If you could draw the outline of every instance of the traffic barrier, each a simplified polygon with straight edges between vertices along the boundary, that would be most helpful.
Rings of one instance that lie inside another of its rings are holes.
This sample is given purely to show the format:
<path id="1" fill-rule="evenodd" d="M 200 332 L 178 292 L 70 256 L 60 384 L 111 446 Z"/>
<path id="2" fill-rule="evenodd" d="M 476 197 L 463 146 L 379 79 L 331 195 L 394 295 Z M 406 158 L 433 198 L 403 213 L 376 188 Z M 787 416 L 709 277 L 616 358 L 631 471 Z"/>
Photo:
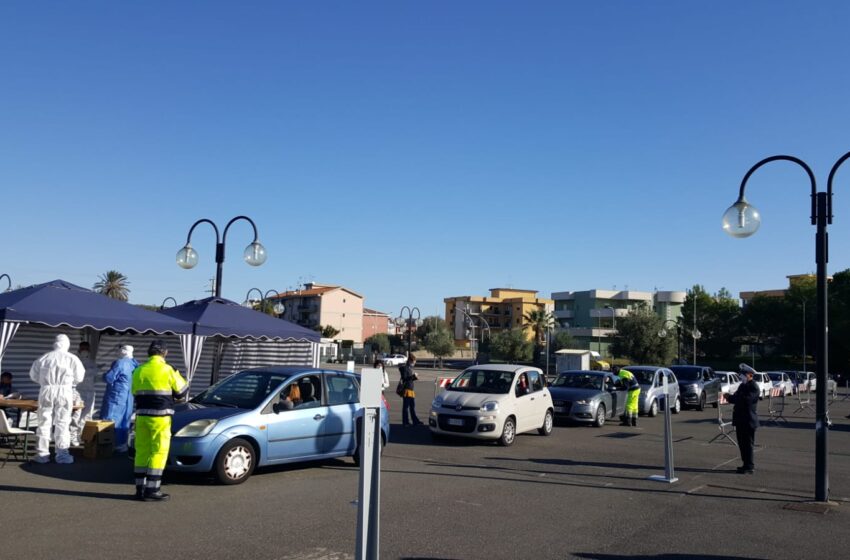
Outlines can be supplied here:
<path id="1" fill-rule="evenodd" d="M 794 410 L 794 414 L 801 411 L 806 411 L 812 414 L 815 412 L 811 405 L 811 398 L 810 385 L 808 382 L 798 386 L 797 394 L 798 404 L 798 408 Z"/>
<path id="2" fill-rule="evenodd" d="M 842 400 L 842 402 L 846 400 L 850 400 L 850 380 L 846 380 L 846 391 L 844 396 Z M 836 389 L 837 387 L 837 382 L 836 384 Z"/>
<path id="3" fill-rule="evenodd" d="M 768 395 L 768 413 L 769 417 L 767 421 L 778 425 L 780 421 L 788 423 L 788 420 L 784 417 L 785 403 L 785 392 L 783 387 L 780 386 L 771 388 Z M 776 407 L 778 402 L 781 406 L 781 408 Z M 781 403 L 779 402 L 781 398 Z"/>
<path id="4" fill-rule="evenodd" d="M 719 433 L 712 438 L 708 443 L 713 443 L 719 439 L 723 442 L 723 437 L 737 447 L 738 445 L 736 440 L 731 437 L 731 434 L 735 432 L 734 426 L 731 420 L 726 421 L 723 417 L 723 411 L 730 403 L 726 397 L 726 393 L 719 393 L 718 398 L 717 414 L 718 416 L 718 425 Z"/>

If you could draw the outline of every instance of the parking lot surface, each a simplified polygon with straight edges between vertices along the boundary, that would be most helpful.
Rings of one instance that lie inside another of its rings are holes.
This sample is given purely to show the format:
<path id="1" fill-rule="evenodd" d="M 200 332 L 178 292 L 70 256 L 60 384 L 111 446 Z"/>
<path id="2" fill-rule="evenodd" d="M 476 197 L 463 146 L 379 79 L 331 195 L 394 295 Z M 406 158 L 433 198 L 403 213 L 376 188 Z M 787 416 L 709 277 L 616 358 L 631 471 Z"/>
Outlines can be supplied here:
<path id="1" fill-rule="evenodd" d="M 850 419 L 850 401 L 840 395 L 830 408 L 834 426 L 829 434 L 831 498 L 835 503 L 826 513 L 805 511 L 814 494 L 814 428 L 812 415 L 797 409 L 796 400 L 787 400 L 784 414 L 788 422 L 768 423 L 767 402 L 759 404 L 764 425 L 757 433 L 756 474 L 740 475 L 733 471 L 739 463 L 737 449 L 727 441 L 709 442 L 718 434 L 716 409 L 689 410 L 672 417 L 677 484 L 649 481 L 648 476 L 663 473 L 663 417 L 641 418 L 636 429 L 610 423 L 602 428 L 557 425 L 552 436 L 520 435 L 512 447 L 462 440 L 433 443 L 427 427 L 401 427 L 401 399 L 388 392 L 393 432 L 382 460 L 381 558 L 503 559 L 530 558 L 842 558 L 850 546 Z M 121 558 L 227 558 L 332 560 L 354 558 L 358 472 L 349 459 L 262 469 L 241 486 L 222 487 L 203 477 L 168 475 L 165 490 L 173 496 L 169 503 L 132 502 L 132 468 L 126 456 L 92 462 L 81 458 L 72 466 L 10 463 L 0 471 L 0 518 L 4 532 L 4 558 L 95 558 L 109 554 Z M 418 416 L 425 422 L 438 372 L 422 368 L 417 386 Z"/>

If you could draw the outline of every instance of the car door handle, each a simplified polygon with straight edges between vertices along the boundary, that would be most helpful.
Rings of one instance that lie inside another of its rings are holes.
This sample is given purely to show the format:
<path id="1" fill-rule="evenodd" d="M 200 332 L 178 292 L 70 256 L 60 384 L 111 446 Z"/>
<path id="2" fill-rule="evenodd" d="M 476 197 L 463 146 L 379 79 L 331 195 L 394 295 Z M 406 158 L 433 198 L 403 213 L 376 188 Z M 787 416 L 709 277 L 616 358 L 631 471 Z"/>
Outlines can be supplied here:
<path id="1" fill-rule="evenodd" d="M 316 414 L 313 418 L 313 419 L 318 421 L 319 420 L 323 419 L 325 416 L 326 415 Z"/>

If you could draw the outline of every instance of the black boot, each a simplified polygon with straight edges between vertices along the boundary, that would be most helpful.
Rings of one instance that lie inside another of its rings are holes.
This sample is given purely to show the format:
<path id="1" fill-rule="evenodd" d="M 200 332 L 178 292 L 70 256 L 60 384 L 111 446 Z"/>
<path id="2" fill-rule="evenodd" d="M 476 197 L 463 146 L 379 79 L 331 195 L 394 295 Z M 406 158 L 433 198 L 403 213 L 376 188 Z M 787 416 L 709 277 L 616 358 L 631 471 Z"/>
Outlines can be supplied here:
<path id="1" fill-rule="evenodd" d="M 171 495 L 163 493 L 158 489 L 154 491 L 149 491 L 149 490 L 144 493 L 144 501 L 168 501 Z"/>
<path id="2" fill-rule="evenodd" d="M 631 419 L 631 425 L 632 427 L 636 427 L 637 425 L 637 416 L 632 416 Z"/>
<path id="3" fill-rule="evenodd" d="M 144 485 L 136 485 L 136 492 L 134 496 L 134 499 L 140 501 L 144 501 Z"/>

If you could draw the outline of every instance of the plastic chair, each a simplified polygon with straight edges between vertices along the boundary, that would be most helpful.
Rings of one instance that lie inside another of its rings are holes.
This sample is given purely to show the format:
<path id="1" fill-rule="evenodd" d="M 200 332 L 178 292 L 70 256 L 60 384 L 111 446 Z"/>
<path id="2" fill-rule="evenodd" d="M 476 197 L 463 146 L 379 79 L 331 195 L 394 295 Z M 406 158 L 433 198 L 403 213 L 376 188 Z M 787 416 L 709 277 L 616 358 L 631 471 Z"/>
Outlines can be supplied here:
<path id="1" fill-rule="evenodd" d="M 10 455 L 14 455 L 17 460 L 19 457 L 17 451 L 20 439 L 23 436 L 34 435 L 34 432 L 27 430 L 12 427 L 9 422 L 3 410 L 0 410 L 0 437 L 13 440 L 12 444 L 9 447 L 9 451 L 6 455 L 1 468 L 5 467 Z M 24 458 L 26 459 L 27 449 L 23 449 Z"/>

